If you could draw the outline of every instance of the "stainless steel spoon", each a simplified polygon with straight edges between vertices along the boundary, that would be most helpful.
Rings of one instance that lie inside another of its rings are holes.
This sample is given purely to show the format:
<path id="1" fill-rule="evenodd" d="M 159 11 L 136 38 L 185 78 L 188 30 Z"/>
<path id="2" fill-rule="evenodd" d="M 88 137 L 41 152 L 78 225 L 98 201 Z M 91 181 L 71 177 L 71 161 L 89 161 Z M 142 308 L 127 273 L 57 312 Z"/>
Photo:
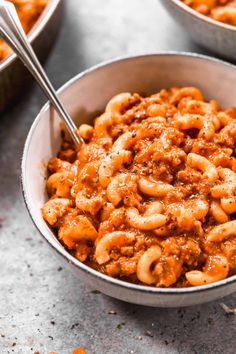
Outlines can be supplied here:
<path id="1" fill-rule="evenodd" d="M 67 129 L 77 147 L 81 146 L 84 142 L 81 136 L 77 132 L 77 128 L 73 121 L 64 107 L 50 81 L 40 63 L 26 36 L 19 19 L 14 4 L 7 1 L 0 0 L 0 35 L 11 47 L 34 77 L 49 100 L 57 112 L 64 122 Z"/>

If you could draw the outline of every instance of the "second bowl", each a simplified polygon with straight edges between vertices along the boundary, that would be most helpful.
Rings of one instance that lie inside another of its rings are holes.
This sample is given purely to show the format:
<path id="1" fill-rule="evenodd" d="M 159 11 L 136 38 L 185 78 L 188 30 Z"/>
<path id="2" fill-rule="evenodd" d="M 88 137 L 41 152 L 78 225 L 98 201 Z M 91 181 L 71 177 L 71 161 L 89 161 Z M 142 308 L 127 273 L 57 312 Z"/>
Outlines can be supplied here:
<path id="1" fill-rule="evenodd" d="M 176 21 L 183 26 L 187 33 L 189 33 L 195 42 L 217 54 L 222 57 L 233 60 L 236 60 L 236 50 L 235 46 L 236 38 L 236 26 L 229 25 L 212 19 L 199 13 L 183 3 L 182 1 L 178 0 L 160 0 L 163 5 Z"/>

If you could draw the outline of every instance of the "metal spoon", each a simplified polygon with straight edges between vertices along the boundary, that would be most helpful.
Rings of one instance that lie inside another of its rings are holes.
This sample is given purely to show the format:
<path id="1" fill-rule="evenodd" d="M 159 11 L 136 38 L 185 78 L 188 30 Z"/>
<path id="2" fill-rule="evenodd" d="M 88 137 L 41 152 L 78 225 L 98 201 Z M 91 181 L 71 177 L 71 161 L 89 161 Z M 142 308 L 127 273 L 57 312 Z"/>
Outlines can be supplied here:
<path id="1" fill-rule="evenodd" d="M 8 43 L 34 77 L 49 100 L 57 112 L 64 122 L 73 140 L 78 148 L 84 142 L 81 136 L 77 132 L 77 128 L 76 126 L 64 107 L 50 81 L 40 63 L 26 36 L 19 19 L 14 5 L 8 1 L 0 0 L 0 34 L 4 40 Z"/>

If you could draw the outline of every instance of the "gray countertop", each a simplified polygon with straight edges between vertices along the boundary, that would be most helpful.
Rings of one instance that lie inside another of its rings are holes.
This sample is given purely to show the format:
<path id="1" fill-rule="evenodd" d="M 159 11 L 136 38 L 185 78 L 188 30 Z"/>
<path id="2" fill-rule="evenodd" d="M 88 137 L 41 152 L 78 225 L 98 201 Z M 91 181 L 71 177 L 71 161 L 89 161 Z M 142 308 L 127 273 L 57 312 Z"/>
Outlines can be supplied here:
<path id="1" fill-rule="evenodd" d="M 182 309 L 155 309 L 132 305 L 115 300 L 88 288 L 65 269 L 61 268 L 59 260 L 55 258 L 46 244 L 41 240 L 28 215 L 22 199 L 20 184 L 20 164 L 24 141 L 31 124 L 46 99 L 34 84 L 25 94 L 21 101 L 1 117 L 0 138 L 0 320 L 0 354 L 11 353 L 27 354 L 37 352 L 44 354 L 52 350 L 60 354 L 71 354 L 74 347 L 81 346 L 87 349 L 87 354 L 120 354 L 124 353 L 171 354 L 200 354 L 235 353 L 236 341 L 235 330 L 236 316 L 225 314 L 218 301 L 200 306 Z M 57 88 L 79 72 L 92 65 L 117 56 L 164 50 L 178 50 L 204 52 L 201 48 L 193 44 L 187 34 L 178 27 L 156 0 L 81 0 L 65 0 L 66 11 L 63 26 L 56 44 L 46 64 L 46 70 Z M 236 306 L 236 295 L 223 299 L 228 306 Z"/>

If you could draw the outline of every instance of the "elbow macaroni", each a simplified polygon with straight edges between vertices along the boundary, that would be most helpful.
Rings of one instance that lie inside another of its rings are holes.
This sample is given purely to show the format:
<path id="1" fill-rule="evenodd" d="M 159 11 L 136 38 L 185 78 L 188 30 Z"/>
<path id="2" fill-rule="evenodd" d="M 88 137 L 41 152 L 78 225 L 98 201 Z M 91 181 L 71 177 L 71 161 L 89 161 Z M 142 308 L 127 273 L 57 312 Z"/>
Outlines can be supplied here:
<path id="1" fill-rule="evenodd" d="M 136 208 L 128 208 L 126 214 L 127 221 L 129 225 L 137 229 L 142 230 L 152 230 L 162 226 L 167 223 L 167 217 L 163 215 L 158 213 L 150 214 L 145 216 L 141 216 Z"/>
<path id="2" fill-rule="evenodd" d="M 215 129 L 213 121 L 211 121 L 209 117 L 205 117 L 199 114 L 186 114 L 177 118 L 176 123 L 179 129 L 182 130 L 187 130 L 193 128 L 200 130 L 198 136 L 199 138 L 203 137 L 207 140 L 210 140 L 214 134 L 215 133 Z"/>
<path id="3" fill-rule="evenodd" d="M 229 268 L 228 262 L 226 257 L 217 255 L 219 256 L 211 256 L 209 257 L 206 265 L 203 271 L 194 270 L 186 273 L 186 277 L 191 285 L 196 286 L 204 285 L 207 284 L 215 282 L 222 279 L 226 278 L 228 274 Z"/>
<path id="4" fill-rule="evenodd" d="M 107 187 L 110 182 L 112 178 L 113 174 L 121 168 L 123 164 L 128 163 L 131 159 L 131 152 L 126 150 L 120 150 L 122 151 L 117 151 L 112 153 L 107 156 L 101 164 L 98 171 L 99 179 L 99 181 L 102 187 Z"/>
<path id="5" fill-rule="evenodd" d="M 156 283 L 158 279 L 158 275 L 153 274 L 151 267 L 152 266 L 154 262 L 158 262 L 161 257 L 162 251 L 161 253 L 161 248 L 158 246 L 151 246 L 140 258 L 137 267 L 137 276 L 139 280 L 145 284 L 151 285 L 152 284 Z"/>
<path id="6" fill-rule="evenodd" d="M 76 258 L 103 273 L 133 282 L 160 287 L 176 286 L 180 287 L 204 285 L 217 281 L 236 273 L 236 222 L 235 218 L 236 206 L 236 160 L 233 154 L 235 147 L 236 110 L 231 108 L 223 110 L 216 101 L 205 102 L 200 90 L 193 87 L 166 89 L 146 98 L 137 94 L 123 93 L 116 96 L 107 104 L 105 112 L 95 120 L 94 126 L 84 124 L 79 129 L 85 141 L 80 151 L 76 152 L 72 142 L 64 138 L 58 158 L 52 158 L 48 163 L 49 176 L 46 183 L 49 199 L 42 208 L 42 214 L 47 223 L 54 229 L 60 241 Z"/>
<path id="7" fill-rule="evenodd" d="M 195 168 L 200 170 L 203 172 L 203 176 L 208 178 L 210 182 L 213 182 L 218 179 L 217 178 L 218 176 L 216 168 L 208 159 L 204 157 L 194 153 L 189 153 L 187 157 L 187 163 L 191 168 Z"/>

